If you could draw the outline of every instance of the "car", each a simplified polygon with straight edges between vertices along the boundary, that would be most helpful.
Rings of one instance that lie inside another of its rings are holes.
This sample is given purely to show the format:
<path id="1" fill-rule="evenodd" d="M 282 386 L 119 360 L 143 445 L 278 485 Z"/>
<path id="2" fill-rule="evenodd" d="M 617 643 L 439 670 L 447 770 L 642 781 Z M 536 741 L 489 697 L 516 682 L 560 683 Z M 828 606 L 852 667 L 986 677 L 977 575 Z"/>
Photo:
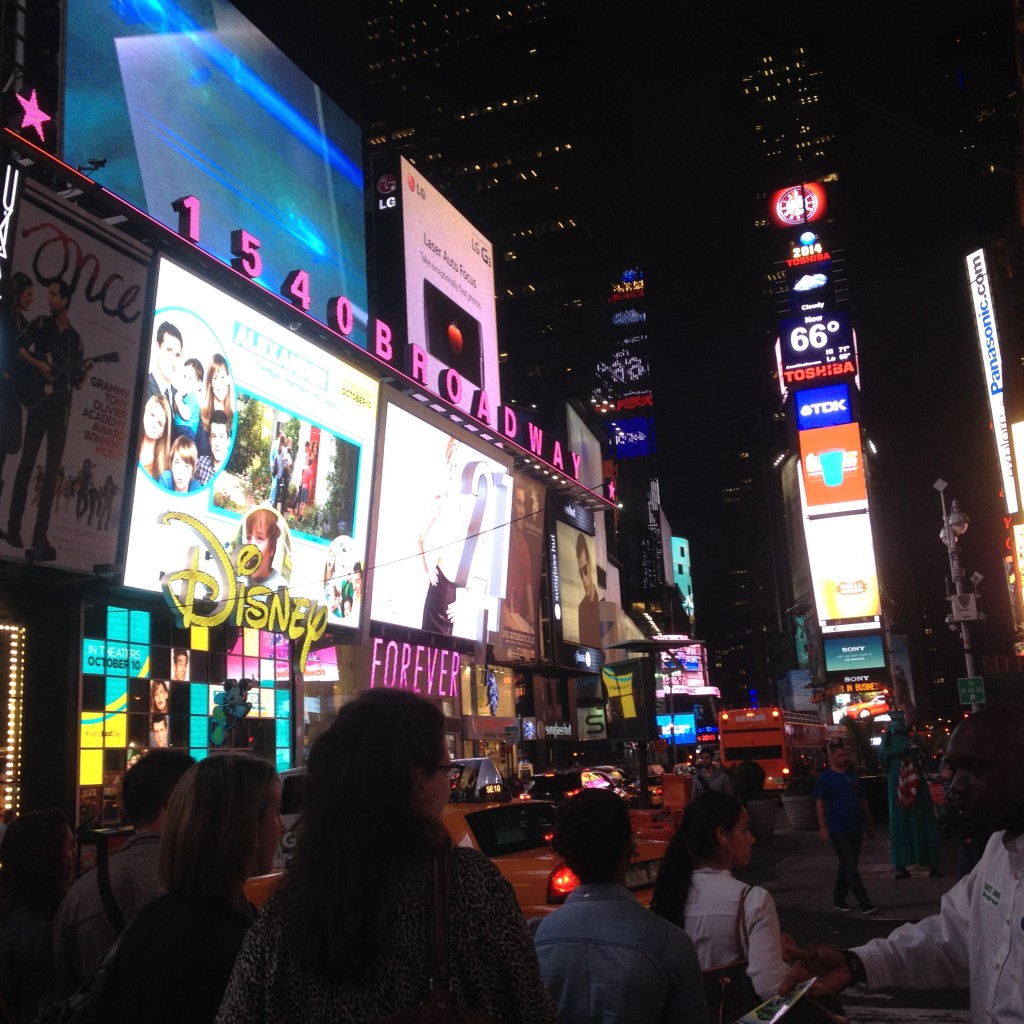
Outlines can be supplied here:
<path id="1" fill-rule="evenodd" d="M 579 881 L 549 846 L 556 822 L 556 803 L 542 800 L 515 801 L 489 758 L 454 759 L 449 779 L 452 792 L 441 819 L 455 844 L 483 851 L 512 886 L 525 917 L 544 916 L 561 905 Z M 637 828 L 637 848 L 625 882 L 642 904 L 648 907 L 669 836 L 648 839 L 641 828 Z M 289 813 L 282 845 L 286 857 L 294 848 L 294 836 L 298 818 L 297 807 L 290 799 L 300 799 L 305 769 L 299 768 L 282 773 L 282 818 L 287 805 Z M 279 885 L 284 871 L 283 861 L 272 873 L 248 879 L 245 889 L 247 898 L 255 907 L 262 907 Z M 284 802 L 287 788 L 290 802 Z"/>
<path id="2" fill-rule="evenodd" d="M 442 811 L 442 821 L 456 845 L 471 847 L 485 853 L 512 886 L 521 909 L 527 918 L 544 916 L 561 905 L 580 881 L 549 846 L 556 822 L 556 805 L 550 801 L 534 800 L 527 801 L 509 800 L 504 802 L 450 803 Z M 654 884 L 663 859 L 667 840 L 638 838 L 632 863 L 627 870 L 626 885 L 644 906 L 649 906 Z"/>
<path id="3" fill-rule="evenodd" d="M 844 709 L 843 713 L 847 718 L 862 719 L 888 713 L 890 709 L 888 694 L 878 694 L 868 700 L 848 704 Z"/>
<path id="4" fill-rule="evenodd" d="M 628 800 L 631 794 L 602 771 L 591 768 L 552 771 L 535 776 L 527 794 L 530 800 L 548 800 L 557 802 L 586 788 L 607 789 Z"/>

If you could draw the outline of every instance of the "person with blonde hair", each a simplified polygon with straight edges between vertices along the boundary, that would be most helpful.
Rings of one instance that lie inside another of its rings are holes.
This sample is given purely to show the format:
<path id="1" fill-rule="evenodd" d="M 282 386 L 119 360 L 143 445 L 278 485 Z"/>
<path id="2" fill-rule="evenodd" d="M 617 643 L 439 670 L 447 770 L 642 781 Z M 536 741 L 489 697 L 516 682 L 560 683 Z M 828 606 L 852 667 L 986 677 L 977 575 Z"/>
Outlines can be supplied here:
<path id="1" fill-rule="evenodd" d="M 280 817 L 280 786 L 272 763 L 245 753 L 225 752 L 211 755 L 187 770 L 171 795 L 161 836 L 158 875 L 164 894 L 142 908 L 124 933 L 110 970 L 102 1020 L 109 1022 L 160 1024 L 203 1024 L 214 1019 L 237 954 L 253 918 L 253 909 L 244 898 L 243 885 L 249 876 L 269 872 L 283 827 Z M 155 977 L 167 978 L 169 985 L 154 985 Z"/>
<path id="2" fill-rule="evenodd" d="M 145 472 L 155 480 L 159 481 L 170 464 L 170 453 L 172 430 L 172 418 L 169 403 L 163 395 L 158 394 L 149 397 L 144 407 L 142 421 L 142 432 L 139 455 L 139 463 Z"/>
<path id="3" fill-rule="evenodd" d="M 451 1005 L 485 1011 L 507 1024 L 554 1024 L 556 1018 L 523 917 L 511 886 L 479 850 L 453 846 L 440 818 L 450 793 L 443 711 L 438 703 L 400 689 L 369 689 L 348 702 L 311 748 L 296 850 L 283 883 L 245 939 L 218 1015 L 218 1024 L 270 1024 L 301 1020 L 309 1024 L 381 1020 L 421 1004 L 431 992 L 435 865 L 443 878 L 447 866 L 447 941 Z"/>

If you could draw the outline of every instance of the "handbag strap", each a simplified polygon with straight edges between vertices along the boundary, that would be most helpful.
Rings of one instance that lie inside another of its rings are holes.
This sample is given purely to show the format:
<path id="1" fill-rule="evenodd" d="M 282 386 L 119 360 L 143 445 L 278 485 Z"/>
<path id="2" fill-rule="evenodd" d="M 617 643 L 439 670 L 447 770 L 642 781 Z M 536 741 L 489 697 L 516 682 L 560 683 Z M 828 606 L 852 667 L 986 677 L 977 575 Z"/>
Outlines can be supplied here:
<path id="1" fill-rule="evenodd" d="M 740 898 L 736 922 L 736 942 L 744 957 L 748 957 L 748 930 L 745 918 L 745 901 L 751 886 L 745 886 Z"/>
<path id="2" fill-rule="evenodd" d="M 432 864 L 433 899 L 434 911 L 433 919 L 430 991 L 448 990 L 450 986 L 447 949 L 448 939 L 448 896 L 451 866 L 451 846 L 446 842 L 436 846 L 433 851 Z"/>
<path id="3" fill-rule="evenodd" d="M 116 901 L 112 888 L 109 871 L 109 861 L 105 856 L 97 866 L 97 878 L 100 895 L 108 918 L 116 933 L 120 935 L 125 925 L 124 917 Z"/>

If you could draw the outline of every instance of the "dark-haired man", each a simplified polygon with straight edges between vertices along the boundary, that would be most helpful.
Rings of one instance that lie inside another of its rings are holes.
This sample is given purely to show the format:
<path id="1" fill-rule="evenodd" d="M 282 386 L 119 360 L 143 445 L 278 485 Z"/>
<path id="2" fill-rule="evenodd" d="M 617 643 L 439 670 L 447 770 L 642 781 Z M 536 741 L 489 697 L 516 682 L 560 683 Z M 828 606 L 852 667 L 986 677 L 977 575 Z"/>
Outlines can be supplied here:
<path id="1" fill-rule="evenodd" d="M 182 750 L 162 749 L 151 751 L 139 759 L 124 775 L 122 798 L 126 815 L 135 827 L 135 833 L 109 862 L 109 880 L 117 909 L 127 925 L 141 907 L 159 895 L 157 875 L 159 840 L 168 801 L 177 782 L 195 760 Z M 53 927 L 55 965 L 58 990 L 66 994 L 76 989 L 113 944 L 119 934 L 103 903 L 97 869 L 76 880 L 60 905 Z"/>
<path id="2" fill-rule="evenodd" d="M 223 466 L 231 440 L 231 425 L 227 414 L 221 410 L 215 410 L 211 413 L 209 431 L 210 456 L 203 455 L 198 458 L 193 481 L 200 485 L 207 483 Z"/>
<path id="3" fill-rule="evenodd" d="M 922 921 L 901 926 L 888 936 L 846 951 L 826 944 L 787 951 L 799 960 L 781 985 L 783 993 L 799 981 L 815 975 L 818 979 L 811 993 L 837 992 L 853 984 L 866 988 L 969 988 L 972 1022 L 991 1024 L 1017 1024 L 1022 1020 L 1021 995 L 1024 978 L 1024 753 L 1024 705 L 989 705 L 959 725 L 950 738 L 946 760 L 954 774 L 950 792 L 965 824 L 974 829 L 1001 829 L 991 836 L 979 864 L 943 897 L 939 913 Z"/>
<path id="4" fill-rule="evenodd" d="M 162 395 L 167 401 L 172 413 L 175 393 L 173 385 L 183 350 L 183 340 L 180 330 L 173 324 L 168 321 L 164 321 L 157 327 L 153 358 L 147 384 L 147 398 Z"/>
<path id="5" fill-rule="evenodd" d="M 542 977 L 554 1001 L 561 1024 L 597 1024 L 626 1021 L 636 1024 L 707 1024 L 702 975 L 694 943 L 683 930 L 641 906 L 624 882 L 635 845 L 626 802 L 612 792 L 591 789 L 582 791 L 559 805 L 557 824 L 552 846 L 581 881 L 562 907 L 543 919 L 536 929 L 535 941 Z"/>
<path id="6" fill-rule="evenodd" d="M 41 446 L 46 441 L 46 454 L 33 537 L 34 558 L 38 561 L 54 560 L 57 554 L 47 535 L 59 470 L 63 459 L 73 390 L 80 388 L 93 364 L 83 358 L 83 348 L 80 336 L 70 323 L 68 316 L 71 294 L 69 286 L 61 279 L 49 284 L 48 294 L 50 315 L 37 318 L 24 331 L 16 357 L 29 367 L 43 387 L 28 409 L 20 463 L 14 481 L 8 516 L 7 543 L 16 548 L 24 547 L 20 532 L 31 480 Z"/>

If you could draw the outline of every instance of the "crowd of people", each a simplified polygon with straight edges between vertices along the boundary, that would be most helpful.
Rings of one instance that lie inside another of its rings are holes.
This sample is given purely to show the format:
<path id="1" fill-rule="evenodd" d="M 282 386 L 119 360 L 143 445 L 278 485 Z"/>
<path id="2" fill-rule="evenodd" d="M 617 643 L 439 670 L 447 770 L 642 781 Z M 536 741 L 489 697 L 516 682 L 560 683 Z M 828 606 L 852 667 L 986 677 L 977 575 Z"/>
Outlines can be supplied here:
<path id="1" fill-rule="evenodd" d="M 745 806 L 735 795 L 713 787 L 691 798 L 666 849 L 650 911 L 640 905 L 625 884 L 635 845 L 627 804 L 611 792 L 587 789 L 560 803 L 551 846 L 580 880 L 563 905 L 539 921 L 526 922 L 508 882 L 482 852 L 452 845 L 440 817 L 450 794 L 444 718 L 437 704 L 405 690 L 368 690 L 347 703 L 311 747 L 297 849 L 279 888 L 258 916 L 243 897 L 245 878 L 269 870 L 282 831 L 279 786 L 272 764 L 246 753 L 218 753 L 195 764 L 183 751 L 154 749 L 128 768 L 123 803 L 136 831 L 124 849 L 73 883 L 74 839 L 64 814 L 54 809 L 24 813 L 8 822 L 0 840 L 0 1019 L 29 1024 L 45 1001 L 74 990 L 104 961 L 97 1020 L 174 1022 L 383 1021 L 435 998 L 512 1024 L 731 1021 L 733 994 L 753 1005 L 816 978 L 787 1019 L 808 1024 L 844 1019 L 835 995 L 847 987 L 965 988 L 970 991 L 972 1021 L 1005 1024 L 1021 1020 L 1019 927 L 1024 836 L 1024 705 L 993 705 L 978 712 L 955 729 L 947 749 L 952 794 L 972 834 L 993 833 L 977 866 L 948 891 L 937 914 L 850 950 L 824 944 L 800 949 L 782 932 L 772 895 L 733 876 L 749 864 L 754 843 Z M 824 834 L 836 844 L 841 866 L 835 893 L 860 895 L 849 870 L 847 815 L 862 799 L 836 746 L 829 778 L 819 791 Z M 828 806 L 838 786 L 849 789 L 833 823 Z M 448 961 L 433 959 L 442 938 Z M 154 969 L 168 983 L 153 986 Z"/>

